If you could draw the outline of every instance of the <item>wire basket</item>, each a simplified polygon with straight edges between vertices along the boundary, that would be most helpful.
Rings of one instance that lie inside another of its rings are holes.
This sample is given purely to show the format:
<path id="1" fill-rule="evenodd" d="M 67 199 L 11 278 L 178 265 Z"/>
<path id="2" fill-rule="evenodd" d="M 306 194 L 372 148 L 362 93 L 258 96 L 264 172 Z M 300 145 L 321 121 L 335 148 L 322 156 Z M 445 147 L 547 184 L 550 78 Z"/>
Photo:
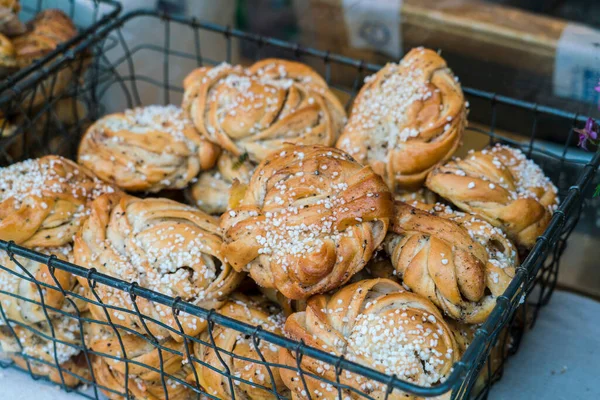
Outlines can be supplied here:
<path id="1" fill-rule="evenodd" d="M 20 157 L 20 152 L 15 153 L 15 147 L 19 145 L 24 149 L 41 145 L 39 141 L 32 140 L 33 136 L 27 136 L 28 131 L 39 130 L 46 120 L 60 118 L 67 122 L 77 117 L 63 116 L 66 112 L 56 111 L 59 106 L 63 110 L 67 108 L 65 96 L 71 89 L 73 81 L 84 75 L 90 61 L 89 53 L 85 52 L 73 52 L 73 46 L 105 24 L 115 19 L 121 10 L 120 3 L 114 0 L 22 0 L 21 4 L 20 19 L 26 21 L 33 19 L 41 10 L 56 9 L 63 11 L 75 24 L 78 32 L 75 36 L 59 45 L 53 50 L 24 67 L 2 79 L 0 83 L 0 153 L 3 159 L 11 160 Z M 63 99 L 60 104 L 56 106 L 58 99 Z"/>
<path id="2" fill-rule="evenodd" d="M 196 366 L 202 366 L 220 374 L 222 382 L 236 398 L 234 388 L 240 384 L 263 389 L 265 398 L 286 398 L 286 393 L 275 389 L 273 371 L 280 368 L 295 371 L 306 387 L 306 378 L 316 378 L 333 391 L 332 398 L 343 398 L 342 393 L 350 393 L 353 398 L 376 398 L 340 382 L 342 374 L 353 373 L 385 386 L 385 398 L 392 398 L 400 391 L 423 397 L 439 396 L 446 393 L 453 398 L 487 397 L 491 384 L 500 377 L 506 356 L 516 351 L 522 334 L 533 325 L 541 307 L 548 302 L 556 283 L 560 259 L 570 234 L 578 222 L 585 193 L 600 163 L 599 155 L 587 160 L 574 148 L 574 128 L 583 125 L 584 117 L 470 88 L 463 88 L 471 104 L 472 114 L 480 124 L 470 128 L 466 134 L 485 138 L 485 143 L 503 142 L 520 148 L 538 163 L 559 188 L 561 203 L 545 232 L 517 270 L 516 275 L 484 324 L 475 331 L 473 340 L 444 383 L 431 387 L 419 386 L 284 337 L 261 327 L 245 323 L 166 295 L 4 241 L 0 241 L 0 252 L 5 252 L 20 269 L 3 267 L 3 271 L 33 284 L 38 299 L 18 298 L 23 302 L 41 307 L 48 322 L 51 314 L 61 314 L 73 321 L 76 330 L 84 339 L 83 345 L 56 336 L 51 322 L 46 330 L 35 332 L 50 343 L 47 359 L 36 358 L 23 352 L 19 361 L 9 360 L 0 365 L 24 370 L 35 377 L 48 376 L 68 391 L 73 390 L 91 399 L 102 398 L 101 390 L 115 397 L 136 397 L 128 378 L 132 370 L 141 368 L 155 374 L 160 398 L 168 398 L 171 387 L 187 389 L 192 398 L 219 398 L 201 389 Z M 380 67 L 342 56 L 191 19 L 172 17 L 148 11 L 138 11 L 126 15 L 104 27 L 76 46 L 75 52 L 92 49 L 97 60 L 91 69 L 91 75 L 62 97 L 84 104 L 84 112 L 80 112 L 69 127 L 46 120 L 46 129 L 37 132 L 43 145 L 34 150 L 40 154 L 58 151 L 73 158 L 77 142 L 84 128 L 103 114 L 141 105 L 179 103 L 182 95 L 181 79 L 197 65 L 214 65 L 223 61 L 234 62 L 254 61 L 234 59 L 235 48 L 241 44 L 255 47 L 255 58 L 259 59 L 265 50 L 276 51 L 283 57 L 302 60 L 321 72 L 330 86 L 347 97 L 349 106 L 366 74 L 377 71 Z M 134 305 L 139 297 L 167 307 L 175 315 L 176 329 L 142 313 L 137 306 L 130 310 L 103 303 L 97 290 L 108 286 L 129 297 Z M 327 380 L 301 368 L 300 360 L 295 368 L 284 365 L 263 355 L 260 342 L 290 350 L 298 360 L 308 357 L 321 361 L 334 370 L 336 379 Z M 120 391 L 98 384 L 91 365 L 100 357 L 120 363 L 125 389 Z M 217 329 L 230 329 L 244 336 L 254 347 L 257 355 L 249 359 L 216 344 Z M 85 333 L 90 325 L 98 325 L 111 331 L 120 350 L 117 354 L 92 350 L 85 342 Z M 123 340 L 125 334 L 132 335 L 148 343 L 157 356 L 152 364 L 127 356 Z M 244 360 L 262 366 L 266 372 L 263 382 L 245 379 L 235 372 L 234 360 Z M 93 296 L 87 298 L 77 290 L 68 290 L 60 285 L 56 274 L 64 270 L 87 283 Z M 193 315 L 205 321 L 207 335 L 198 338 L 186 335 L 179 320 L 179 315 Z M 47 266 L 54 283 L 42 282 L 21 266 L 30 262 L 37 262 Z M 43 293 L 53 289 L 63 295 L 72 307 L 67 311 L 45 304 Z M 546 126 L 561 129 L 564 143 L 558 145 L 538 140 L 539 129 Z M 109 317 L 115 311 L 135 316 L 139 321 L 142 334 L 119 325 L 119 319 Z M 508 137 L 499 133 L 504 119 L 513 120 L 529 121 L 528 127 Z M 213 350 L 219 363 L 215 365 L 199 360 L 189 349 L 196 344 Z M 167 329 L 183 346 L 176 348 L 166 345 L 149 328 L 155 325 Z M 66 348 L 79 352 L 79 368 L 67 367 L 59 362 L 60 354 Z M 77 302 L 102 308 L 107 321 L 100 321 L 78 311 Z M 351 88 L 339 85 L 333 71 L 354 72 L 356 77 Z M 187 379 L 169 370 L 173 358 L 186 363 L 189 369 Z M 10 319 L 11 334 L 16 335 L 14 327 L 34 332 L 35 328 Z M 74 388 L 69 384 L 74 378 L 86 386 Z M 498 341 L 502 349 L 509 343 L 509 351 L 494 351 Z M 26 156 L 24 151 L 19 157 L 2 160 L 6 163 Z M 61 139 L 61 147 L 47 141 Z M 0 301 L 0 316 L 7 318 Z M 55 136 L 45 135 L 50 128 L 56 132 Z M 11 293 L 0 291 L 0 295 L 17 297 Z M 308 391 L 307 398 L 320 398 Z M 207 43 L 214 45 L 211 51 L 206 49 Z M 40 366 L 47 368 L 40 374 Z"/>

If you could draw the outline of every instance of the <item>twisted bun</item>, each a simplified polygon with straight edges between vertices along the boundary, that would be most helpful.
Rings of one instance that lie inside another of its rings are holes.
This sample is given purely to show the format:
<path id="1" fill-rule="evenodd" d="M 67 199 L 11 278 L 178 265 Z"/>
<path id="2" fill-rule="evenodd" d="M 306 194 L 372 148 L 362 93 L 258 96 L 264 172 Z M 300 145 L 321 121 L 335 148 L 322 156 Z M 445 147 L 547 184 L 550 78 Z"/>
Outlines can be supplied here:
<path id="1" fill-rule="evenodd" d="M 89 343 L 90 349 L 97 353 L 107 356 L 96 355 L 92 362 L 92 367 L 97 384 L 107 389 L 100 389 L 110 400 L 121 400 L 126 392 L 130 396 L 135 399 L 163 400 L 167 399 L 178 400 L 185 400 L 193 397 L 193 392 L 186 384 L 186 376 L 192 371 L 186 356 L 185 344 L 171 340 L 160 340 L 160 349 L 148 339 L 138 335 L 120 332 L 120 339 L 110 327 L 93 323 L 89 329 L 91 339 Z M 122 360 L 128 359 L 127 366 Z"/>
<path id="2" fill-rule="evenodd" d="M 243 277 L 233 270 L 221 254 L 221 240 L 216 219 L 188 206 L 166 199 L 153 198 L 141 199 L 122 194 L 102 195 L 91 204 L 91 215 L 82 227 L 75 240 L 75 262 L 78 264 L 139 285 L 173 297 L 180 297 L 184 300 L 209 309 L 219 307 L 227 295 L 232 292 Z M 131 297 L 126 292 L 105 286 L 98 286 L 95 291 L 105 305 L 122 307 L 133 312 L 131 313 L 111 309 L 109 316 L 123 326 L 146 333 L 134 309 Z M 161 322 L 178 331 L 178 326 L 170 307 L 137 297 L 136 303 L 141 313 Z M 185 333 L 192 336 L 201 332 L 206 326 L 206 320 L 183 314 L 179 319 Z M 182 336 L 154 323 L 147 323 L 152 333 L 160 339 L 170 335 L 177 340 L 182 340 Z M 90 304 L 90 310 L 96 319 L 106 320 L 102 307 Z M 90 289 L 87 280 L 83 278 L 80 283 Z"/>
<path id="3" fill-rule="evenodd" d="M 212 346 L 205 346 L 198 342 L 194 343 L 194 349 L 195 357 L 202 363 L 197 365 L 197 372 L 201 386 L 207 393 L 221 399 L 240 398 L 249 400 L 268 399 L 273 398 L 272 389 L 283 395 L 287 390 L 280 377 L 279 369 L 265 366 L 264 362 L 273 364 L 278 362 L 278 347 L 263 341 L 254 342 L 252 338 L 244 335 L 236 330 L 215 325 L 212 334 L 215 346 L 222 352 L 230 352 L 234 356 L 225 358 L 226 368 L 222 363 L 220 357 Z M 271 332 L 282 335 L 283 317 L 277 308 L 260 298 L 250 298 L 237 294 L 219 310 L 220 314 L 254 326 L 259 326 Z M 231 393 L 228 378 L 223 375 L 226 369 L 233 377 L 233 389 L 235 393 Z M 205 343 L 211 343 L 209 332 L 204 332 L 199 339 Z M 248 384 L 243 381 L 253 382 L 257 385 Z M 190 380 L 195 378 L 190 376 Z"/>
<path id="4" fill-rule="evenodd" d="M 69 160 L 56 156 L 46 156 L 41 158 L 28 160 L 0 169 L 0 239 L 7 241 L 13 240 L 18 244 L 29 247 L 58 247 L 71 243 L 88 211 L 87 203 L 103 193 L 112 193 L 113 189 L 96 178 L 91 172 Z"/>
<path id="5" fill-rule="evenodd" d="M 321 146 L 288 146 L 270 156 L 257 167 L 247 188 L 243 188 L 233 197 L 241 199 L 220 219 L 224 234 L 223 254 L 237 271 L 247 271 L 260 286 L 277 289 L 290 299 L 301 299 L 336 288 L 346 282 L 365 265 L 384 238 L 393 206 L 391 195 L 382 180 L 368 167 L 363 167 L 340 150 Z"/>
<path id="6" fill-rule="evenodd" d="M 80 143 L 78 158 L 80 163 L 94 172 L 101 178 L 123 189 L 131 191 L 145 191 L 156 192 L 163 189 L 183 189 L 202 170 L 210 169 L 215 163 L 219 153 L 219 148 L 201 137 L 179 107 L 171 106 L 150 106 L 137 108 L 106 116 L 95 122 L 87 131 Z"/>
<path id="7" fill-rule="evenodd" d="M 400 379 L 424 386 L 436 385 L 447 377 L 460 354 L 452 332 L 435 306 L 426 299 L 416 294 L 405 291 L 398 283 L 385 279 L 370 279 L 349 285 L 332 294 L 315 296 L 309 299 L 306 310 L 292 315 L 286 320 L 285 331 L 291 338 L 304 341 L 308 345 L 375 369 L 387 374 L 394 374 Z M 314 397 L 322 399 L 337 399 L 339 394 L 335 387 L 304 374 L 306 386 L 294 370 L 281 369 L 281 377 L 297 399 L 308 399 L 307 390 Z M 395 390 L 386 396 L 386 386 L 348 371 L 339 374 L 339 383 L 376 399 L 398 399 L 415 398 Z M 331 382 L 336 382 L 336 368 L 304 355 L 301 361 L 297 360 L 295 351 L 280 349 L 280 363 L 295 368 L 300 361 L 303 370 L 319 376 Z M 341 395 L 345 398 L 356 399 L 362 397 L 356 392 L 342 388 Z"/>
<path id="8" fill-rule="evenodd" d="M 414 191 L 422 185 L 427 175 L 437 164 L 450 158 L 459 146 L 466 124 L 467 111 L 464 96 L 460 86 L 442 57 L 430 49 L 417 48 L 410 51 L 399 64 L 390 63 L 374 75 L 366 79 L 365 83 L 354 102 L 349 119 L 336 146 L 356 158 L 358 162 L 370 165 L 376 173 L 382 176 L 392 191 Z"/>
<path id="9" fill-rule="evenodd" d="M 525 248 L 532 248 L 537 238 L 545 230 L 558 203 L 557 189 L 534 162 L 527 159 L 521 151 L 507 146 L 497 145 L 491 148 L 472 153 L 464 159 L 455 159 L 435 169 L 429 176 L 426 183 L 428 188 L 451 202 L 461 210 L 477 214 L 494 226 L 502 229 L 518 245 Z"/>
<path id="10" fill-rule="evenodd" d="M 12 331 L 6 326 L 2 326 L 0 318 L 0 350 L 7 353 L 16 364 L 27 370 L 28 366 L 24 356 L 29 357 L 29 366 L 34 374 L 47 377 L 53 382 L 60 384 L 64 381 L 65 385 L 72 387 L 77 386 L 82 380 L 90 380 L 89 368 L 84 356 L 80 351 L 83 341 L 80 333 L 80 321 L 74 316 L 57 319 L 45 320 L 25 326 L 18 324 L 11 323 Z M 56 365 L 62 369 L 62 378 Z M 65 311 L 73 311 L 66 307 Z"/>
<path id="11" fill-rule="evenodd" d="M 466 323 L 482 323 L 491 312 L 496 303 L 496 298 L 504 292 L 515 273 L 515 268 L 518 264 L 517 254 L 514 247 L 502 232 L 476 216 L 454 211 L 447 207 L 439 205 L 429 206 L 429 213 L 397 201 L 389 233 L 386 239 L 386 247 L 398 275 L 402 277 L 403 283 L 413 291 L 428 298 L 450 317 Z"/>
<path id="12" fill-rule="evenodd" d="M 235 156 L 247 153 L 253 162 L 258 163 L 269 153 L 280 148 L 284 143 L 333 145 L 345 120 L 345 112 L 339 101 L 329 90 L 324 80 L 309 67 L 300 63 L 275 59 L 268 59 L 259 62 L 246 69 L 223 64 L 213 68 L 202 67 L 192 72 L 184 81 L 185 93 L 183 106 L 198 130 L 207 138 Z"/>

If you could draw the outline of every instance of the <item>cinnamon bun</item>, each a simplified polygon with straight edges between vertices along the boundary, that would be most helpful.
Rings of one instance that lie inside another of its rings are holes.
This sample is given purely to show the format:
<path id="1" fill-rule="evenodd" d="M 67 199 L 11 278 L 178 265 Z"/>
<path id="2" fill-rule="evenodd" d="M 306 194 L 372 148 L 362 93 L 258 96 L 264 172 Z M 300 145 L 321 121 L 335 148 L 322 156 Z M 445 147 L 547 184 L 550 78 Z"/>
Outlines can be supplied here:
<path id="1" fill-rule="evenodd" d="M 308 345 L 372 368 L 390 375 L 394 374 L 400 379 L 423 386 L 433 386 L 444 380 L 449 374 L 453 365 L 460 357 L 458 346 L 451 330 L 436 307 L 425 298 L 405 290 L 398 283 L 385 279 L 363 280 L 347 286 L 332 294 L 314 296 L 308 300 L 306 311 L 291 315 L 286 321 L 285 332 L 291 338 L 302 341 Z M 363 393 L 375 399 L 404 399 L 416 397 L 395 390 L 388 394 L 386 385 L 348 371 L 342 371 L 336 378 L 336 367 L 303 355 L 302 361 L 296 359 L 296 352 L 285 349 L 280 349 L 280 362 L 295 369 L 299 363 L 304 371 L 321 377 L 333 383 L 323 382 L 304 373 L 303 379 L 292 369 L 281 369 L 281 375 L 285 384 L 289 387 L 296 399 L 318 398 L 335 400 L 341 394 L 343 398 L 356 399 L 363 397 L 358 393 Z M 339 391 L 333 384 L 338 378 L 341 385 Z"/>
<path id="2" fill-rule="evenodd" d="M 104 180 L 128 191 L 144 191 L 155 192 L 165 189 L 183 189 L 197 176 L 199 171 L 210 169 L 215 163 L 221 149 L 199 136 L 192 124 L 178 107 L 152 105 L 106 116 L 95 122 L 87 131 L 80 143 L 78 158 L 79 162 L 91 170 Z"/>
<path id="3" fill-rule="evenodd" d="M 382 176 L 393 192 L 414 191 L 421 187 L 427 175 L 437 164 L 450 158 L 459 146 L 466 124 L 467 109 L 463 93 L 459 83 L 447 66 L 445 60 L 434 51 L 422 48 L 417 48 L 410 51 L 399 64 L 389 63 L 374 75 L 365 79 L 365 84 L 355 99 L 348 122 L 336 146 L 356 158 L 358 162 L 371 166 L 375 172 Z"/>
<path id="4" fill-rule="evenodd" d="M 288 145 L 271 155 L 257 167 L 247 187 L 236 188 L 235 198 L 240 200 L 220 219 L 224 233 L 223 254 L 237 271 L 247 271 L 259 286 L 277 289 L 290 299 L 298 300 L 339 287 L 364 267 L 384 238 L 393 209 L 392 197 L 384 182 L 368 167 L 363 167 L 346 154 L 337 149 L 321 146 L 296 146 Z"/>
<path id="5" fill-rule="evenodd" d="M 76 236 L 74 255 L 77 264 L 150 289 L 207 308 L 218 308 L 244 277 L 233 270 L 221 252 L 222 241 L 217 219 L 189 206 L 171 200 L 156 198 L 141 199 L 122 194 L 100 196 L 91 205 L 91 213 Z M 109 317 L 120 325 L 145 334 L 145 328 L 136 313 L 132 298 L 127 292 L 99 284 L 94 291 L 104 304 L 124 308 L 130 312 L 110 309 Z M 161 339 L 171 336 L 176 340 L 183 340 L 171 308 L 137 296 L 135 301 L 140 312 L 176 330 L 175 332 L 150 321 L 146 323 L 152 334 Z M 190 315 L 182 315 L 179 320 L 185 333 L 194 337 L 207 326 L 206 320 Z M 97 320 L 106 320 L 103 307 L 90 304 L 90 312 Z M 81 284 L 91 291 L 87 279 L 80 278 Z"/>
<path id="6" fill-rule="evenodd" d="M 431 190 L 452 203 L 461 210 L 477 214 L 494 226 L 500 228 L 518 245 L 527 249 L 533 247 L 538 236 L 543 233 L 558 205 L 557 189 L 540 167 L 526 157 L 520 150 L 500 145 L 494 147 L 471 153 L 464 159 L 454 159 L 432 171 L 427 180 L 426 185 Z"/>

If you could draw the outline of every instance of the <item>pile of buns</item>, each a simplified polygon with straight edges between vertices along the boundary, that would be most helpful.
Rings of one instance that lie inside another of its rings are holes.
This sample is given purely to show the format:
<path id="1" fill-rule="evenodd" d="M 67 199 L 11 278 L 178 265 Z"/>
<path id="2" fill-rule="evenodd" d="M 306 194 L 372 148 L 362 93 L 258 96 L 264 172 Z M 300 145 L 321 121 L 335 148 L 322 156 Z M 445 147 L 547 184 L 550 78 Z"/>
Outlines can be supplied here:
<path id="1" fill-rule="evenodd" d="M 26 23 L 20 22 L 18 14 L 21 9 L 20 0 L 0 0 L 0 78 L 27 66 L 35 60 L 48 54 L 61 44 L 75 37 L 77 30 L 70 18 L 62 11 L 58 9 L 46 9 L 41 11 L 31 20 Z"/>
<path id="2" fill-rule="evenodd" d="M 457 79 L 437 52 L 419 47 L 367 79 L 347 116 L 335 94 L 315 71 L 300 63 L 268 58 L 249 67 L 223 65 L 194 69 L 184 81 L 185 93 L 182 106 L 147 106 L 105 116 L 92 125 L 81 139 L 77 163 L 53 156 L 26 161 L 0 170 L 0 237 L 222 314 L 422 386 L 433 386 L 443 382 L 513 277 L 520 260 L 544 230 L 558 204 L 557 190 L 540 168 L 518 150 L 498 145 L 454 159 L 467 124 L 467 103 Z M 65 311 L 44 313 L 40 307 L 4 294 L 0 298 L 6 317 L 14 321 L 21 346 L 14 341 L 5 322 L 0 325 L 3 349 L 54 361 L 84 377 L 90 375 L 72 343 L 83 343 L 94 352 L 91 361 L 94 379 L 110 399 L 126 392 L 134 399 L 195 399 L 186 382 L 217 398 L 263 399 L 281 397 L 354 400 L 362 392 L 376 399 L 416 398 L 396 390 L 388 394 L 385 385 L 324 363 L 218 325 L 210 327 L 206 320 L 103 285 L 25 260 L 19 266 L 5 256 L 0 265 L 46 282 L 55 283 L 92 301 L 70 301 L 58 290 L 39 291 L 36 286 L 0 270 L 0 288 Z M 23 324 L 54 331 L 66 344 L 57 349 L 43 337 L 33 340 Z M 77 313 L 105 323 L 78 324 L 70 315 Z M 191 205 L 161 197 L 181 190 Z M 40 372 L 59 380 L 57 370 L 39 363 Z"/>
<path id="3" fill-rule="evenodd" d="M 77 34 L 77 29 L 71 19 L 62 11 L 58 9 L 46 9 L 41 11 L 32 19 L 26 23 L 21 22 L 17 16 L 21 8 L 19 0 L 0 0 L 0 79 L 6 79 L 12 74 L 31 65 L 35 61 L 47 56 L 60 45 L 74 38 Z M 20 100 L 22 107 L 15 107 L 15 110 L 0 110 L 0 137 L 6 137 L 13 134 L 20 120 L 20 114 L 42 105 L 51 97 L 55 97 L 64 91 L 70 82 L 74 73 L 82 73 L 87 64 L 87 53 L 77 57 L 77 61 L 67 63 L 51 76 L 41 81 L 31 93 L 25 93 Z"/>

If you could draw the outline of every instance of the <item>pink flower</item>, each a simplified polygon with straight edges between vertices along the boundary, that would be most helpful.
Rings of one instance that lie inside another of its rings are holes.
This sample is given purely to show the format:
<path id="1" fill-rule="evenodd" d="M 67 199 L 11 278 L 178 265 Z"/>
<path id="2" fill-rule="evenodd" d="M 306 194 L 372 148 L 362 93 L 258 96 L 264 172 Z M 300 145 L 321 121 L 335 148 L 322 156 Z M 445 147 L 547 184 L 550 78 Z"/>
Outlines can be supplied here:
<path id="1" fill-rule="evenodd" d="M 600 79 L 597 84 L 594 88 L 595 91 L 599 93 L 600 93 Z M 600 111 L 600 100 L 598 104 L 598 108 Z"/>
<path id="2" fill-rule="evenodd" d="M 585 150 L 588 150 L 587 143 L 593 141 L 597 140 L 598 134 L 595 130 L 596 124 L 592 118 L 588 118 L 585 125 L 584 129 L 574 129 L 579 135 L 579 141 L 578 146 Z"/>

